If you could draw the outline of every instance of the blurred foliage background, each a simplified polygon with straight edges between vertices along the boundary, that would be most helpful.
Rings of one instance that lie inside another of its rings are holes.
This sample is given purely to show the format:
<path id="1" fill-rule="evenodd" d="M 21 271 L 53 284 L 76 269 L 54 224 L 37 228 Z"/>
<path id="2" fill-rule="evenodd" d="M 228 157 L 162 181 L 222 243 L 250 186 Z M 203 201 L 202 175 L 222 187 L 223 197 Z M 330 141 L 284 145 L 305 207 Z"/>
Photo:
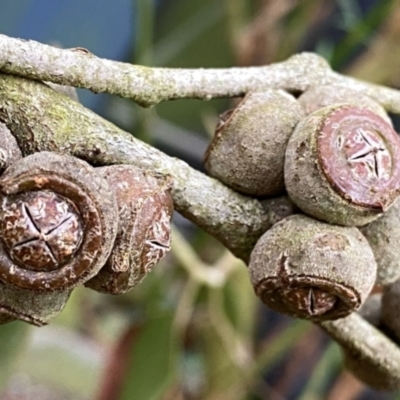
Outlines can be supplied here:
<path id="1" fill-rule="evenodd" d="M 65 310 L 49 327 L 35 328 L 16 322 L 0 327 L 0 400 L 44 399 L 144 400 L 159 399 L 239 399 L 300 399 L 304 400 L 329 399 L 400 399 L 400 394 L 381 394 L 368 389 L 342 369 L 340 349 L 312 324 L 278 315 L 260 305 L 249 282 L 245 266 L 233 257 L 214 239 L 175 213 L 172 253 L 136 288 L 124 296 L 106 296 L 81 288 L 75 290 Z M 259 65 L 283 60 L 299 51 L 315 51 L 324 56 L 336 70 L 367 80 L 399 88 L 400 46 L 400 0 L 157 0 L 68 0 L 25 0 L 11 1 L 1 0 L 0 5 L 0 33 L 68 47 L 84 47 L 100 57 L 153 66 L 188 67 L 219 67 Z M 150 110 L 143 110 L 128 100 L 79 90 L 82 103 L 137 137 L 201 170 L 203 154 L 212 135 L 219 114 L 232 106 L 234 102 L 228 99 L 205 102 L 194 100 L 175 101 L 161 104 Z"/>

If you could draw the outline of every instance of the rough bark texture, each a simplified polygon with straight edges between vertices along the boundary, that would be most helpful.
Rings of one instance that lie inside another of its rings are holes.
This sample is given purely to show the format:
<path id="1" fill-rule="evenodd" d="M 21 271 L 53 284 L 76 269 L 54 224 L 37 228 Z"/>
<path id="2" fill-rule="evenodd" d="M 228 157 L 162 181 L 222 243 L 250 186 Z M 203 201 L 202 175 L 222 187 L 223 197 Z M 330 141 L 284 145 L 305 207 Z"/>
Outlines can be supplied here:
<path id="1" fill-rule="evenodd" d="M 105 92 L 129 98 L 144 106 L 152 106 L 162 101 L 181 98 L 196 98 L 206 100 L 219 97 L 231 97 L 240 96 L 250 91 L 276 88 L 294 92 L 303 92 L 311 86 L 329 84 L 339 84 L 363 93 L 372 98 L 387 110 L 393 113 L 400 113 L 400 91 L 361 81 L 333 72 L 323 58 L 310 52 L 292 56 L 287 61 L 260 67 L 217 69 L 183 69 L 153 68 L 112 61 L 99 58 L 83 48 L 60 49 L 33 41 L 22 40 L 0 35 L 0 70 L 4 72 L 50 82 L 89 89 L 96 93 Z"/>
<path id="2" fill-rule="evenodd" d="M 294 212 L 293 204 L 285 197 L 261 202 L 235 193 L 218 182 L 191 169 L 184 162 L 171 158 L 144 144 L 72 101 L 50 90 L 48 86 L 4 75 L 0 77 L 0 120 L 7 122 L 26 154 L 41 150 L 50 150 L 77 155 L 97 165 L 121 163 L 135 164 L 143 168 L 163 173 L 170 173 L 174 179 L 173 197 L 176 209 L 219 239 L 237 255 L 247 260 L 252 247 L 263 232 L 284 217 Z M 150 106 L 165 100 L 181 98 L 197 98 L 208 100 L 217 97 L 232 97 L 242 95 L 252 90 L 278 88 L 293 92 L 302 92 L 314 85 L 339 84 L 367 95 L 383 106 L 387 111 L 400 114 L 400 91 L 364 82 L 333 72 L 322 58 L 307 53 L 294 56 L 285 62 L 262 67 L 197 70 L 151 68 L 120 63 L 98 58 L 83 49 L 61 50 L 32 41 L 14 39 L 0 34 L 0 71 L 33 79 L 86 88 L 96 92 L 107 92 L 130 98 L 144 106 Z M 377 368 L 385 376 L 396 385 L 400 378 L 400 350 L 394 343 L 355 313 L 346 318 L 321 324 L 322 328 L 343 346 L 351 349 L 370 365 Z"/>
<path id="3" fill-rule="evenodd" d="M 183 161 L 170 157 L 133 137 L 71 99 L 51 89 L 45 84 L 9 75 L 0 75 L 0 121 L 4 122 L 14 135 L 25 155 L 40 151 L 50 151 L 72 155 L 85 160 L 94 165 L 131 164 L 166 175 L 170 174 L 173 179 L 173 196 L 175 209 L 189 219 L 216 237 L 237 256 L 247 261 L 252 248 L 260 236 L 278 220 L 293 213 L 293 206 L 286 196 L 261 202 L 234 192 L 219 182 L 191 168 Z"/>
<path id="4" fill-rule="evenodd" d="M 355 312 L 348 317 L 334 321 L 327 321 L 320 323 L 320 326 L 335 340 L 342 346 L 346 357 L 347 365 L 358 377 L 369 385 L 381 390 L 386 390 L 391 391 L 400 389 L 400 351 L 399 347 L 380 331 L 374 327 Z"/>

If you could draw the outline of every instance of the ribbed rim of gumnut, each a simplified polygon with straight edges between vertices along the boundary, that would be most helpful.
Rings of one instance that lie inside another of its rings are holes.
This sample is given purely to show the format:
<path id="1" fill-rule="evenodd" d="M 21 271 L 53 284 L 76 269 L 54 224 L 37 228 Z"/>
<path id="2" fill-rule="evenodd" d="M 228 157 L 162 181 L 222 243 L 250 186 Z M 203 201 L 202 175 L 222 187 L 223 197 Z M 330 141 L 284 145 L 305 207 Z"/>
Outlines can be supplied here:
<path id="1" fill-rule="evenodd" d="M 77 216 L 82 223 L 83 235 L 77 244 L 78 248 L 73 257 L 65 264 L 60 263 L 60 268 L 49 271 L 35 271 L 18 264 L 10 258 L 8 250 L 4 241 L 0 241 L 0 281 L 20 288 L 43 292 L 47 291 L 51 292 L 60 291 L 74 287 L 86 281 L 96 274 L 105 263 L 112 249 L 117 231 L 118 221 L 118 213 L 116 200 L 104 178 L 100 177 L 90 165 L 76 158 L 49 152 L 39 152 L 26 157 L 10 166 L 0 178 L 0 201 L 4 204 L 8 196 L 18 196 L 23 193 L 34 191 L 49 191 L 69 200 L 76 208 Z"/>
<path id="2" fill-rule="evenodd" d="M 75 205 L 79 207 L 80 214 L 84 228 L 84 232 L 83 239 L 75 256 L 69 263 L 60 265 L 60 267 L 52 271 L 37 271 L 24 268 L 16 264 L 12 259 L 5 256 L 1 256 L 0 268 L 0 278 L 3 282 L 7 282 L 21 288 L 43 291 L 58 291 L 73 286 L 77 283 L 92 270 L 92 266 L 95 262 L 102 244 L 101 233 L 101 218 L 98 211 L 94 205 L 93 200 L 77 185 L 69 181 L 69 188 L 65 187 L 56 176 L 43 175 L 40 190 L 50 190 L 73 201 Z M 8 182 L 2 183 L 1 187 L 2 191 L 8 195 L 16 195 L 23 193 L 27 190 L 37 190 L 37 183 L 42 177 L 37 176 L 25 178 L 23 184 L 18 178 L 14 179 L 12 187 L 7 187 Z M 88 235 L 89 231 L 93 232 Z"/>
<path id="3" fill-rule="evenodd" d="M 263 279 L 255 285 L 255 292 L 263 301 L 266 304 L 277 311 L 299 317 L 315 321 L 341 318 L 346 316 L 359 307 L 361 303 L 360 295 L 352 288 L 338 282 L 333 284 L 331 280 L 315 276 L 291 275 L 282 280 L 282 277 L 271 277 Z M 312 301 L 313 294 L 314 291 L 315 298 L 323 298 L 324 304 L 320 301 Z"/>
<path id="4" fill-rule="evenodd" d="M 318 128 L 317 139 L 318 162 L 326 178 L 337 193 L 349 203 L 372 210 L 381 211 L 386 210 L 400 194 L 400 138 L 390 125 L 379 116 L 371 111 L 350 105 L 335 106 L 324 115 Z"/>

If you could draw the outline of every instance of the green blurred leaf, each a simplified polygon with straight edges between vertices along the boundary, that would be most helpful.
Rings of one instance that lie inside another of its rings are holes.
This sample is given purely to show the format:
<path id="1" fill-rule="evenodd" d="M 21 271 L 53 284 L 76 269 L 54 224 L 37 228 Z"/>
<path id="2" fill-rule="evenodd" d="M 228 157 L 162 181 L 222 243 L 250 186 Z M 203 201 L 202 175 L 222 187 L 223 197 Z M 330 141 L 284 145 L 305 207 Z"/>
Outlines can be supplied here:
<path id="1" fill-rule="evenodd" d="M 194 68 L 203 67 L 226 67 L 232 65 L 233 60 L 230 43 L 227 36 L 228 19 L 223 4 L 214 0 L 192 0 L 188 2 L 175 2 L 174 7 L 165 7 L 157 21 L 153 53 L 155 65 L 173 67 L 190 67 Z M 161 117 L 187 129 L 195 131 L 202 130 L 202 115 L 212 109 L 219 113 L 228 107 L 228 101 L 224 99 L 219 99 L 208 102 L 197 100 L 177 100 L 173 102 L 164 102 L 154 107 Z"/>
<path id="2" fill-rule="evenodd" d="M 287 16 L 282 23 L 284 24 L 283 28 L 283 32 L 277 53 L 275 57 L 275 61 L 284 60 L 298 51 L 310 28 L 310 22 L 313 18 L 313 16 L 318 15 L 319 11 L 322 7 L 320 0 L 303 0 L 302 2 L 298 2 L 298 5 Z M 333 6 L 333 4 L 324 4 L 325 9 Z"/>
<path id="3" fill-rule="evenodd" d="M 58 390 L 65 391 L 72 394 L 74 399 L 91 398 L 95 391 L 104 357 L 100 345 L 96 345 L 95 342 L 63 327 L 52 324 L 32 331 L 32 337 L 18 359 L 16 367 L 19 373 L 26 374 L 33 381 Z"/>
<path id="4" fill-rule="evenodd" d="M 238 363 L 237 354 L 234 354 L 236 349 L 229 347 L 213 322 L 206 317 L 201 322 L 198 326 L 197 332 L 201 347 L 201 357 L 204 363 L 204 371 L 206 382 L 203 393 L 200 398 L 206 400 L 216 399 L 227 400 L 238 400 L 243 399 L 247 389 L 247 383 L 243 368 L 245 361 Z"/>
<path id="5" fill-rule="evenodd" d="M 338 372 L 342 363 L 342 357 L 340 349 L 337 343 L 333 342 L 328 345 L 316 366 L 314 367 L 313 372 L 309 380 L 300 397 L 300 400 L 317 400 L 323 397 L 323 396 L 327 391 L 327 387 L 332 380 L 332 376 Z"/>
<path id="6" fill-rule="evenodd" d="M 352 28 L 355 24 L 362 20 L 362 11 L 359 4 L 357 0 L 337 0 L 337 4 L 339 8 L 342 15 L 342 18 L 339 26 L 344 29 L 348 30 Z"/>
<path id="7" fill-rule="evenodd" d="M 132 348 L 128 371 L 120 400 L 152 400 L 159 399 L 173 381 L 177 371 L 178 351 L 176 338 L 172 329 L 173 317 L 173 312 L 164 312 L 155 317 L 150 319 L 144 324 L 143 329 L 138 336 L 137 340 Z"/>
<path id="8" fill-rule="evenodd" d="M 340 69 L 351 54 L 361 43 L 365 43 L 371 36 L 371 35 L 379 26 L 389 14 L 395 3 L 394 0 L 385 1 L 379 2 L 373 7 L 371 9 L 365 17 L 353 25 L 342 42 L 337 45 L 332 55 L 330 62 L 333 69 Z"/>
<path id="9" fill-rule="evenodd" d="M 243 265 L 235 270 L 231 275 L 224 288 L 224 304 L 226 313 L 238 333 L 242 335 L 248 340 L 253 336 L 255 326 L 256 306 L 259 304 L 257 298 L 254 294 L 254 290 L 250 282 L 247 268 Z"/>
<path id="10" fill-rule="evenodd" d="M 14 363 L 17 357 L 26 344 L 26 340 L 29 329 L 29 325 L 19 321 L 0 326 L 0 389 L 4 388 L 13 370 Z"/>

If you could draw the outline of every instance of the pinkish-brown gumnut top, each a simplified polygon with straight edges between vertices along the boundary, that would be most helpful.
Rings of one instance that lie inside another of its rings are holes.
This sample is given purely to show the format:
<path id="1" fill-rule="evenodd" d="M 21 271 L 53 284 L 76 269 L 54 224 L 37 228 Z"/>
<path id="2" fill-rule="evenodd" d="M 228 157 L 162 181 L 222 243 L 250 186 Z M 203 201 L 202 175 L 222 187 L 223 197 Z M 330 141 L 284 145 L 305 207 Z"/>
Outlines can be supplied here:
<path id="1" fill-rule="evenodd" d="M 80 245 L 83 234 L 83 229 L 79 213 L 71 202 L 61 196 L 49 191 L 32 191 L 9 197 L 5 201 L 2 206 L 2 217 L 0 224 L 3 234 L 2 239 L 11 258 L 23 268 L 38 271 L 51 271 L 58 268 L 70 260 Z"/>
<path id="2" fill-rule="evenodd" d="M 400 184 L 400 141 L 396 133 L 389 124 L 377 115 L 368 110 L 350 106 L 344 106 L 335 109 L 323 119 L 317 138 L 318 156 L 320 165 L 326 177 L 337 192 L 344 198 L 355 204 L 380 211 L 388 208 L 399 194 Z"/>
<path id="3" fill-rule="evenodd" d="M 0 238 L 0 280 L 18 288 L 42 292 L 57 292 L 71 289 L 89 280 L 99 271 L 106 261 L 112 249 L 116 235 L 118 223 L 118 210 L 115 198 L 105 179 L 99 176 L 93 167 L 83 161 L 73 157 L 49 152 L 39 152 L 26 157 L 16 162 L 6 169 L 0 179 Z"/>

